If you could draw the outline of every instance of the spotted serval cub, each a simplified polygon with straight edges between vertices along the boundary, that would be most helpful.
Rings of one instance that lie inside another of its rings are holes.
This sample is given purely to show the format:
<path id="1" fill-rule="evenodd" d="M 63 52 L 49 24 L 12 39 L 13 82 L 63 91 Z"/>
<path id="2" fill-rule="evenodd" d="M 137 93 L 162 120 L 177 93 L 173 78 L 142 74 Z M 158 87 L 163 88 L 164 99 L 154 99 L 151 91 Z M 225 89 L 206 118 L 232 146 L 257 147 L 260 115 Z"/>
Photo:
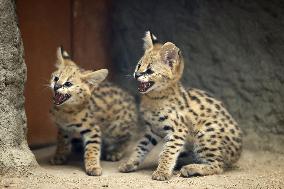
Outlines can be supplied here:
<path id="1" fill-rule="evenodd" d="M 87 175 L 93 175 L 97 176 L 102 174 L 102 169 L 100 165 L 100 160 L 101 150 L 104 155 L 106 160 L 116 161 L 122 158 L 125 149 L 131 135 L 131 130 L 136 123 L 137 119 L 136 105 L 133 97 L 119 88 L 108 82 L 102 81 L 108 76 L 108 70 L 104 69 L 96 71 L 86 71 L 78 67 L 70 58 L 66 51 L 63 51 L 61 47 L 57 49 L 57 70 L 52 74 L 51 85 L 54 95 L 54 104 L 51 110 L 52 117 L 54 118 L 55 123 L 58 127 L 58 140 L 56 152 L 54 156 L 51 160 L 51 164 L 62 164 L 66 163 L 68 155 L 70 151 L 70 140 L 75 135 L 79 135 L 82 139 L 84 146 L 84 162 Z"/>
<path id="2" fill-rule="evenodd" d="M 170 178 L 172 171 L 181 152 L 194 154 L 194 160 L 193 164 L 183 166 L 181 170 L 181 176 L 188 177 L 198 175 L 209 175 L 223 172 L 225 167 L 232 164 L 238 160 L 240 156 L 242 146 L 241 131 L 236 122 L 224 107 L 222 103 L 207 94 L 203 91 L 196 89 L 185 90 L 179 81 L 183 73 L 184 63 L 180 49 L 170 42 L 163 44 L 158 43 L 156 37 L 147 31 L 144 40 L 145 54 L 138 63 L 134 75 L 139 83 L 138 91 L 143 94 L 140 108 L 147 127 L 145 135 L 139 142 L 135 150 L 127 162 L 120 165 L 119 170 L 122 172 L 128 172 L 135 171 L 150 151 L 161 139 L 165 140 L 164 148 L 159 159 L 158 167 L 152 175 L 153 180 L 166 180 Z"/>

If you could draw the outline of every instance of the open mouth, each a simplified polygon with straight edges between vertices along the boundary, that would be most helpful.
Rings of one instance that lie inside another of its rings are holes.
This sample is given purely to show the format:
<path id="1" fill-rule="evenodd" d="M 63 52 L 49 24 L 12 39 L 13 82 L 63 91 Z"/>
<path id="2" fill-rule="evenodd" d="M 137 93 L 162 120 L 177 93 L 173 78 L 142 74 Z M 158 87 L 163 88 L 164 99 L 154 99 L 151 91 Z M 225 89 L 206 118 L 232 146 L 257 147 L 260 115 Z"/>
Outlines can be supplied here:
<path id="1" fill-rule="evenodd" d="M 55 94 L 53 98 L 54 104 L 56 105 L 60 105 L 71 97 L 71 95 L 69 94 L 64 94 L 57 92 L 55 92 Z"/>
<path id="2" fill-rule="evenodd" d="M 148 81 L 150 82 L 139 82 L 138 89 L 138 91 L 144 93 L 145 92 L 154 85 L 154 82 L 152 81 Z"/>

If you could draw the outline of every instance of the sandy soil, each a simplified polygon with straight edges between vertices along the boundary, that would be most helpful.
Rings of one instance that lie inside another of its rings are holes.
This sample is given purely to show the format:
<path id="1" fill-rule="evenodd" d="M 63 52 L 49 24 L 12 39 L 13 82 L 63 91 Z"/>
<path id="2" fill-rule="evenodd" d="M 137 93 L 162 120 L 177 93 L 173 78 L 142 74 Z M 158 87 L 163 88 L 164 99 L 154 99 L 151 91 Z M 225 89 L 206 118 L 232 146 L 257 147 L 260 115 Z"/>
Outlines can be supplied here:
<path id="1" fill-rule="evenodd" d="M 170 188 L 240 188 L 284 188 L 284 155 L 261 151 L 251 152 L 253 151 L 244 150 L 242 157 L 236 167 L 220 175 L 216 175 L 203 177 L 183 178 L 179 177 L 177 172 L 170 181 L 157 181 L 151 180 L 151 172 L 155 169 L 158 150 L 150 155 L 141 169 L 134 173 L 119 173 L 117 170 L 118 162 L 102 162 L 103 170 L 103 175 L 99 177 L 95 177 L 87 176 L 83 169 L 82 161 L 77 157 L 73 157 L 68 166 L 50 166 L 47 161 L 55 149 L 53 147 L 34 151 L 36 156 L 42 168 L 41 168 L 30 174 L 30 176 L 22 178 L 2 178 L 0 184 L 0 188 L 22 188 L 26 189 L 41 188 L 55 189 L 60 188 L 76 189 L 82 188 L 86 189 L 92 188 L 161 188 L 165 189 Z"/>

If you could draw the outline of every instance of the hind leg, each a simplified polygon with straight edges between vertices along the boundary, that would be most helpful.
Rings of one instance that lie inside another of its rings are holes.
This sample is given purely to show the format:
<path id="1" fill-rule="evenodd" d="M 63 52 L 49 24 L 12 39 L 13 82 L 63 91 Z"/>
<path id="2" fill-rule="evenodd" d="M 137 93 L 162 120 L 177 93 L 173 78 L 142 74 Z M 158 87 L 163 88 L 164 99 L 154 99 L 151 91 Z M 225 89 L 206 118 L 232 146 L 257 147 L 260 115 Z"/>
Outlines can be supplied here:
<path id="1" fill-rule="evenodd" d="M 195 164 L 189 164 L 182 167 L 181 172 L 181 176 L 187 177 L 194 176 L 203 176 L 208 175 L 219 174 L 223 172 L 224 170 L 224 156 L 222 150 L 224 146 L 223 145 L 221 141 L 217 136 L 218 136 L 218 134 L 213 132 L 201 132 L 197 134 L 197 137 L 194 146 L 194 152 L 196 159 L 197 163 Z"/>
<path id="2" fill-rule="evenodd" d="M 104 138 L 103 153 L 104 153 L 103 158 L 104 159 L 108 161 L 119 161 L 124 155 L 127 149 L 131 135 L 131 131 L 133 127 L 133 123 L 123 120 L 117 120 L 113 122 L 112 122 L 106 132 L 108 136 Z"/>
<path id="3" fill-rule="evenodd" d="M 196 155 L 200 157 L 198 158 L 198 163 L 193 164 L 189 164 L 182 167 L 180 173 L 181 171 L 181 176 L 185 177 L 198 176 L 204 176 L 208 175 L 219 174 L 223 172 L 224 168 L 224 164 L 221 157 L 219 152 L 213 151 L 216 153 L 212 153 L 211 149 L 209 147 L 208 150 L 202 151 L 205 153 Z"/>
<path id="4" fill-rule="evenodd" d="M 208 175 L 219 174 L 223 172 L 222 164 L 221 166 L 217 161 L 216 163 L 204 164 L 190 164 L 182 167 L 181 171 L 181 176 L 185 177 L 198 176 L 204 176 Z"/>
<path id="5" fill-rule="evenodd" d="M 57 141 L 57 146 L 55 154 L 50 160 L 50 163 L 54 165 L 61 165 L 66 164 L 68 160 L 68 156 L 71 150 L 70 139 L 70 134 L 62 129 L 59 128 L 58 130 Z"/>
<path id="6" fill-rule="evenodd" d="M 112 152 L 108 152 L 106 155 L 105 160 L 110 161 L 117 161 L 121 160 L 125 153 L 124 151 L 110 151 Z M 123 149 L 121 148 L 121 150 L 125 150 Z"/>
<path id="7" fill-rule="evenodd" d="M 103 153 L 104 151 L 103 159 L 107 161 L 117 161 L 121 160 L 124 155 L 125 154 L 128 147 L 129 141 L 130 140 L 123 140 L 125 141 L 117 142 L 118 143 L 113 142 L 112 144 L 109 144 L 105 146 L 104 147 Z M 127 138 L 129 138 L 128 136 Z"/>

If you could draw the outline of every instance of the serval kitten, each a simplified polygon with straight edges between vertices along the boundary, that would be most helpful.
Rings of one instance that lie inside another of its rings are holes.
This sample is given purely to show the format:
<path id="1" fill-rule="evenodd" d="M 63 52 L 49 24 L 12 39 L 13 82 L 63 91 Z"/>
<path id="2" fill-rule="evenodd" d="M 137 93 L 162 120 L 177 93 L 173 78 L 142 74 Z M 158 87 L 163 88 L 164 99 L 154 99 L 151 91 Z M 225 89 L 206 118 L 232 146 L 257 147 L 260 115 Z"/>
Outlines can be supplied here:
<path id="1" fill-rule="evenodd" d="M 183 152 L 190 154 L 194 153 L 194 163 L 181 167 L 181 176 L 188 177 L 198 175 L 209 175 L 222 173 L 225 167 L 233 164 L 239 159 L 242 147 L 242 133 L 236 122 L 225 108 L 221 102 L 210 96 L 202 90 L 194 89 L 185 90 L 180 81 L 184 67 L 184 62 L 181 52 L 177 46 L 170 42 L 163 44 L 158 43 L 156 37 L 149 32 L 146 32 L 144 47 L 145 53 L 137 65 L 134 76 L 138 80 L 139 84 L 138 91 L 143 94 L 142 97 L 140 110 L 145 122 L 147 129 L 143 138 L 139 141 L 137 146 L 128 161 L 122 164 L 118 169 L 122 172 L 128 172 L 135 171 L 143 161 L 145 157 L 160 140 L 164 138 L 165 144 L 163 150 L 160 155 L 157 169 L 152 175 L 152 179 L 157 180 L 167 180 L 171 177 L 173 169 L 176 165 L 179 155 Z"/>
<path id="2" fill-rule="evenodd" d="M 102 169 L 100 163 L 101 150 L 106 160 L 117 161 L 121 159 L 124 154 L 127 144 L 131 136 L 131 132 L 136 124 L 137 118 L 137 111 L 134 98 L 121 89 L 108 82 L 104 81 L 108 74 L 108 69 L 103 69 L 96 71 L 86 71 L 78 67 L 70 58 L 66 51 L 58 47 L 57 54 L 57 69 L 52 75 L 50 85 L 54 95 L 54 104 L 51 110 L 51 114 L 58 129 L 58 139 L 56 152 L 50 163 L 58 165 L 66 164 L 70 150 L 70 141 L 74 135 L 79 135 L 82 139 L 84 146 L 84 161 L 85 169 L 87 174 L 97 176 L 102 174 Z"/>

